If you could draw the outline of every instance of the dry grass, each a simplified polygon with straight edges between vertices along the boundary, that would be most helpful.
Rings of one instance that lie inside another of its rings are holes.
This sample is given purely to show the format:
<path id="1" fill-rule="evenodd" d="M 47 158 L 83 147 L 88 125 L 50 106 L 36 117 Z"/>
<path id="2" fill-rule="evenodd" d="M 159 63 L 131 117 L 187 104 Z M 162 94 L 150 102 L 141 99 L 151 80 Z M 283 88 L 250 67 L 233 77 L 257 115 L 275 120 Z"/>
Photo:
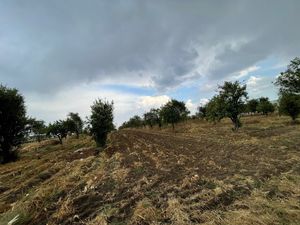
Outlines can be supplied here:
<path id="1" fill-rule="evenodd" d="M 155 225 L 172 224 L 176 225 L 195 224 L 233 225 L 256 224 L 300 224 L 300 206 L 299 202 L 300 192 L 300 125 L 289 125 L 289 119 L 285 117 L 269 116 L 243 117 L 244 126 L 237 132 L 231 132 L 231 121 L 225 120 L 219 124 L 213 125 L 204 121 L 190 121 L 177 125 L 174 133 L 170 127 L 161 129 L 127 130 L 115 132 L 110 136 L 110 146 L 96 157 L 94 153 L 95 144 L 90 137 L 72 138 L 66 140 L 63 146 L 52 140 L 39 143 L 31 143 L 23 145 L 20 161 L 0 166 L 0 224 L 6 224 L 14 219 L 18 225 L 37 225 L 76 224 L 103 225 L 148 224 Z"/>

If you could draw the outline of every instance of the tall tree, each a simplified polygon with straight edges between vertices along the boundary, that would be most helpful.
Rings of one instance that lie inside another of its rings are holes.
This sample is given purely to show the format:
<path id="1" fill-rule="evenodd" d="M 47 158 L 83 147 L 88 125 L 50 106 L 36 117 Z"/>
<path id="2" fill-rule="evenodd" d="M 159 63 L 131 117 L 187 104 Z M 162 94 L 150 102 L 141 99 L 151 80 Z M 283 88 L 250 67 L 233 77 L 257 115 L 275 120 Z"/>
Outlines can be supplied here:
<path id="1" fill-rule="evenodd" d="M 91 107 L 92 115 L 90 116 L 91 132 L 96 142 L 97 146 L 101 147 L 105 146 L 108 134 L 114 129 L 113 120 L 113 102 L 104 101 L 100 99 L 97 99 Z"/>
<path id="2" fill-rule="evenodd" d="M 246 112 L 250 113 L 254 113 L 257 112 L 257 107 L 259 103 L 260 102 L 256 99 L 253 99 L 249 100 L 246 104 Z"/>
<path id="3" fill-rule="evenodd" d="M 224 110 L 225 112 L 225 116 L 230 118 L 234 125 L 234 130 L 237 130 L 242 125 L 240 120 L 240 116 L 243 111 L 244 113 L 245 105 L 245 101 L 247 98 L 246 85 L 242 85 L 237 81 L 233 82 L 226 82 L 221 86 L 219 86 L 219 93 L 220 101 L 223 105 Z"/>
<path id="4" fill-rule="evenodd" d="M 150 111 L 144 114 L 144 120 L 146 124 L 147 125 L 148 125 L 152 128 L 153 126 L 157 124 L 158 124 L 160 128 L 161 127 L 161 123 L 159 113 L 159 109 L 151 109 Z"/>
<path id="5" fill-rule="evenodd" d="M 38 120 L 34 118 L 29 118 L 27 121 L 27 125 L 30 127 L 28 127 L 30 131 L 30 132 L 34 133 L 34 134 L 36 137 L 39 143 L 41 140 L 42 135 L 46 133 L 46 128 L 45 121 L 41 120 Z"/>
<path id="6" fill-rule="evenodd" d="M 26 113 L 23 96 L 19 93 L 17 89 L 13 89 L 0 85 L 0 162 L 5 163 L 14 160 L 16 156 L 14 149 L 20 145 L 24 137 L 25 133 L 25 127 L 27 119 L 26 118 Z"/>

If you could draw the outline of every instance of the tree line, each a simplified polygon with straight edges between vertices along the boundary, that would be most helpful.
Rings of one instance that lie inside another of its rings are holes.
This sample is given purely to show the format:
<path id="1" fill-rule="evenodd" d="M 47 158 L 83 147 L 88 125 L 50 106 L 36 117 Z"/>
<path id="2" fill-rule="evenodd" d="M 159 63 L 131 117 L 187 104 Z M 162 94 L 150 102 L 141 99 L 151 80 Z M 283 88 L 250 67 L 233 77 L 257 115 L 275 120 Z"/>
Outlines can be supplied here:
<path id="1" fill-rule="evenodd" d="M 279 87 L 279 97 L 278 102 L 272 103 L 268 97 L 261 97 L 257 99 L 249 99 L 247 89 L 245 84 L 241 84 L 239 81 L 231 82 L 226 82 L 222 85 L 218 86 L 218 93 L 210 99 L 208 103 L 198 107 L 196 114 L 192 116 L 189 116 L 189 112 L 183 102 L 173 99 L 160 108 L 152 109 L 141 117 L 137 115 L 134 116 L 122 124 L 121 128 L 135 128 L 148 126 L 151 128 L 156 125 L 159 126 L 171 124 L 173 129 L 174 129 L 176 123 L 186 120 L 188 118 L 200 118 L 205 119 L 214 123 L 221 121 L 224 118 L 229 118 L 233 124 L 233 130 L 239 129 L 242 125 L 240 117 L 245 114 L 254 114 L 259 113 L 265 115 L 272 113 L 276 110 L 282 115 L 287 115 L 291 117 L 294 124 L 300 112 L 300 59 L 295 57 L 291 62 L 286 71 L 281 73 L 280 74 L 275 81 L 274 84 Z"/>
<path id="2" fill-rule="evenodd" d="M 277 109 L 279 113 L 290 116 L 294 124 L 300 112 L 300 58 L 294 58 L 288 66 L 286 71 L 282 72 L 276 79 L 274 83 L 279 89 L 279 99 L 277 104 L 271 103 L 267 97 L 263 97 L 249 100 L 246 85 L 237 81 L 233 82 L 224 81 L 224 84 L 219 86 L 217 94 L 211 98 L 207 104 L 199 107 L 196 115 L 189 116 L 190 113 L 186 107 L 184 102 L 173 99 L 161 107 L 156 109 L 152 109 L 141 117 L 137 115 L 131 118 L 120 126 L 120 129 L 147 126 L 151 127 L 156 126 L 161 127 L 165 125 L 171 125 L 174 130 L 176 123 L 187 120 L 189 118 L 202 118 L 215 123 L 225 118 L 229 118 L 233 124 L 233 130 L 239 129 L 242 125 L 240 118 L 243 114 L 248 113 L 248 114 L 259 113 L 266 115 L 273 112 Z M 104 147 L 109 133 L 116 128 L 113 123 L 113 115 L 114 103 L 106 100 L 96 99 L 91 107 L 91 115 L 84 122 L 80 117 L 78 113 L 69 113 L 66 119 L 62 120 L 58 120 L 46 125 L 44 121 L 30 118 L 26 115 L 26 111 L 24 98 L 17 89 L 7 87 L 0 84 L 0 163 L 5 163 L 16 159 L 18 146 L 22 143 L 29 134 L 34 134 L 38 141 L 46 137 L 57 137 L 61 144 L 68 135 L 73 134 L 78 138 L 80 134 L 84 132 L 92 136 L 99 147 Z"/>

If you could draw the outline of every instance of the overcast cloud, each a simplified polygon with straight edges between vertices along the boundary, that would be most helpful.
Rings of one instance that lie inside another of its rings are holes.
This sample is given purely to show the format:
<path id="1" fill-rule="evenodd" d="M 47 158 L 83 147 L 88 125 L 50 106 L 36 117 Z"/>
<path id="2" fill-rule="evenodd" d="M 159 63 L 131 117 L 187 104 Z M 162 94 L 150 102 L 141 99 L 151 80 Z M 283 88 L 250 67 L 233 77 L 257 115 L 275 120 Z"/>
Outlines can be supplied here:
<path id="1" fill-rule="evenodd" d="M 170 90 L 178 89 L 199 82 L 199 87 L 214 87 L 217 83 L 227 79 L 245 79 L 255 88 L 254 81 L 262 86 L 262 82 L 271 80 L 260 73 L 257 64 L 276 57 L 277 63 L 285 63 L 294 57 L 300 55 L 300 31 L 299 27 L 300 15 L 300 0 L 242 0 L 214 1 L 182 0 L 150 1 L 128 0 L 124 1 L 98 0 L 81 1 L 77 0 L 25 0 L 0 1 L 0 78 L 2 83 L 20 89 L 28 98 L 28 107 L 34 106 L 37 110 L 31 112 L 36 115 L 40 113 L 40 117 L 47 117 L 38 108 L 47 98 L 50 102 L 57 98 L 57 110 L 52 112 L 67 113 L 63 102 L 58 100 L 77 88 L 86 93 L 89 84 L 120 84 L 153 89 L 156 95 L 166 96 Z M 100 91 L 91 96 L 116 97 L 115 101 L 121 102 L 120 95 L 132 97 L 132 93 L 111 92 L 106 90 L 105 93 Z M 247 75 L 256 71 L 258 75 L 250 79 Z M 142 95 L 135 94 L 136 103 L 140 102 Z M 207 96 L 199 96 L 195 103 L 199 104 L 201 97 L 206 100 Z M 122 117 L 118 114 L 120 121 L 129 116 Z M 75 111 L 81 105 L 73 107 Z"/>

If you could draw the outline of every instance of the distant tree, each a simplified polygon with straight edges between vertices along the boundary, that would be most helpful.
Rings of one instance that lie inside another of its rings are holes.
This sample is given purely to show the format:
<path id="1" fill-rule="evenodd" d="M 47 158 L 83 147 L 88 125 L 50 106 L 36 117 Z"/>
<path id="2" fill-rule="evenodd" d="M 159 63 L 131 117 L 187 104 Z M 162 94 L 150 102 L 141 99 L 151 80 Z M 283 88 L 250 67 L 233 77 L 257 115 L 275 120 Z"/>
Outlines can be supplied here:
<path id="1" fill-rule="evenodd" d="M 300 96 L 296 94 L 283 92 L 280 97 L 279 102 L 279 111 L 282 115 L 283 114 L 287 115 L 291 117 L 293 122 L 297 121 L 296 120 L 296 119 L 300 113 Z"/>
<path id="2" fill-rule="evenodd" d="M 200 106 L 197 108 L 196 117 L 200 118 L 204 119 L 202 118 L 206 118 L 207 114 L 207 105 L 204 105 Z"/>
<path id="3" fill-rule="evenodd" d="M 207 103 L 205 107 L 206 109 L 206 118 L 208 121 L 212 121 L 214 123 L 218 122 L 223 118 L 224 118 L 226 114 L 225 109 L 223 106 L 223 100 L 219 97 L 221 96 L 216 95 Z"/>
<path id="4" fill-rule="evenodd" d="M 67 137 L 68 131 L 68 125 L 66 121 L 60 120 L 58 121 L 53 122 L 55 123 L 50 123 L 47 128 L 47 135 L 49 135 L 56 136 L 59 140 L 60 144 L 64 144 L 63 143 L 62 139 Z"/>
<path id="5" fill-rule="evenodd" d="M 269 113 L 273 113 L 275 111 L 275 107 L 274 106 L 269 100 L 267 97 L 262 97 L 258 99 L 260 100 L 259 101 L 257 107 L 257 111 L 263 114 L 264 115 L 268 115 Z"/>
<path id="6" fill-rule="evenodd" d="M 83 122 L 81 118 L 78 113 L 76 113 L 70 112 L 68 115 L 68 120 L 69 118 L 72 122 L 73 120 L 73 127 L 72 127 L 75 133 L 76 133 L 76 137 L 79 138 L 79 134 L 82 133 L 83 126 Z"/>
<path id="7" fill-rule="evenodd" d="M 144 121 L 140 116 L 136 115 L 134 116 L 127 121 L 123 123 L 120 127 L 120 129 L 127 128 L 138 128 L 143 126 L 144 125 Z"/>
<path id="8" fill-rule="evenodd" d="M 151 127 L 151 129 L 154 125 L 159 124 L 157 125 L 161 126 L 159 114 L 159 109 L 151 109 L 150 111 L 144 114 L 144 120 L 145 124 Z"/>
<path id="9" fill-rule="evenodd" d="M 97 146 L 103 147 L 106 143 L 107 137 L 110 132 L 115 129 L 113 122 L 113 102 L 104 101 L 100 99 L 97 99 L 91 107 L 91 110 L 92 114 L 90 117 L 90 122 L 91 128 L 90 130 L 96 142 Z"/>
<path id="10" fill-rule="evenodd" d="M 297 57 L 292 60 L 286 71 L 281 73 L 277 78 L 274 84 L 280 87 L 280 91 L 281 93 L 285 93 L 287 92 L 289 93 L 300 94 L 300 58 L 297 58 Z"/>
<path id="11" fill-rule="evenodd" d="M 257 112 L 257 107 L 259 103 L 260 102 L 256 99 L 253 99 L 249 100 L 246 104 L 246 112 L 250 113 L 254 113 Z"/>
<path id="12" fill-rule="evenodd" d="M 45 121 L 41 120 L 38 120 L 34 118 L 29 118 L 27 121 L 28 128 L 30 131 L 30 132 L 34 133 L 39 143 L 41 140 L 41 138 L 43 134 L 46 134 L 46 128 Z"/>
<path id="13" fill-rule="evenodd" d="M 13 160 L 17 159 L 16 151 L 14 151 L 21 143 L 24 137 L 25 133 L 26 117 L 26 113 L 23 96 L 19 93 L 17 89 L 13 89 L 0 85 L 0 163 L 6 163 Z"/>
<path id="14" fill-rule="evenodd" d="M 172 124 L 173 131 L 175 127 L 175 123 L 179 123 L 178 122 L 186 119 L 189 113 L 189 112 L 186 107 L 184 102 L 181 102 L 173 99 L 167 103 L 161 108 L 160 113 L 162 119 L 164 123 L 171 124 Z"/>
<path id="15" fill-rule="evenodd" d="M 243 111 L 244 113 L 245 105 L 245 99 L 247 99 L 246 85 L 242 85 L 237 81 L 235 82 L 225 82 L 223 86 L 219 86 L 219 95 L 220 101 L 223 105 L 226 117 L 230 118 L 234 125 L 234 130 L 237 130 L 242 125 L 240 121 L 240 116 Z"/>

